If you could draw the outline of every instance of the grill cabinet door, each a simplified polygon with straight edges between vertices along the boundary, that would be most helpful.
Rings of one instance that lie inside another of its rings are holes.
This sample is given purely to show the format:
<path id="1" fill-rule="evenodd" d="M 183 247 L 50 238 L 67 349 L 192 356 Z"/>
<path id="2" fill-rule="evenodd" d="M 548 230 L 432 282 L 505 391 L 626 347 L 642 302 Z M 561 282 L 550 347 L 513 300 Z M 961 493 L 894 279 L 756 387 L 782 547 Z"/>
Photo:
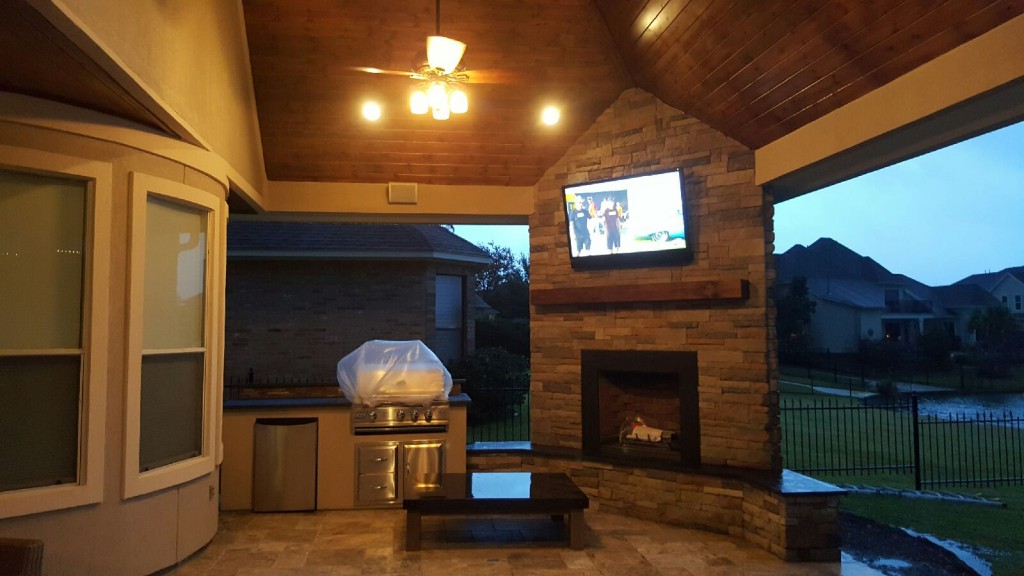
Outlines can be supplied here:
<path id="1" fill-rule="evenodd" d="M 444 448 L 445 442 L 441 440 L 407 442 L 403 446 L 404 451 L 405 471 L 404 485 L 405 497 L 411 497 L 438 492 L 442 489 L 442 481 L 444 470 Z"/>

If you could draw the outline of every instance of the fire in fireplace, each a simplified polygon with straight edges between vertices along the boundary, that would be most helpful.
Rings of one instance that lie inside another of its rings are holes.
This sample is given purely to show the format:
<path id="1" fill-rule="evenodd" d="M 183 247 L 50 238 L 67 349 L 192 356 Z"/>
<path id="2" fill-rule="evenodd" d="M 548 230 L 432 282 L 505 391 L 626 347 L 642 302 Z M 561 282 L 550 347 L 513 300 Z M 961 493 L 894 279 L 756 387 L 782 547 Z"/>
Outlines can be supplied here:
<path id="1" fill-rule="evenodd" d="M 642 466 L 649 463 L 682 468 L 695 468 L 700 466 L 700 435 L 697 352 L 688 351 L 651 351 L 583 350 L 581 354 L 582 414 L 582 449 L 585 456 Z"/>

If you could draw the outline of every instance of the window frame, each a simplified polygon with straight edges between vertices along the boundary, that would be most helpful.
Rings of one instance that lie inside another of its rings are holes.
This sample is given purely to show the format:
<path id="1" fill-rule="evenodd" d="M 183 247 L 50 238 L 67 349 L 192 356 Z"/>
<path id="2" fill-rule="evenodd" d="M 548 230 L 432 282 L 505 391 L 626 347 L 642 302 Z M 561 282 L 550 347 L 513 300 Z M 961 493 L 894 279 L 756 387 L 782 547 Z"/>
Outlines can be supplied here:
<path id="1" fill-rule="evenodd" d="M 210 193 L 183 183 L 132 171 L 130 175 L 129 239 L 127 352 L 122 497 L 128 499 L 185 483 L 215 471 L 217 457 L 218 393 L 217 387 L 221 338 L 216 329 L 223 324 L 220 303 L 222 240 L 225 205 L 221 199 Z M 147 352 L 143 349 L 146 248 L 146 222 L 149 196 L 204 212 L 206 219 L 203 331 L 204 339 L 202 433 L 202 451 L 200 455 L 143 472 L 139 472 L 141 429 L 141 379 L 143 355 Z"/>
<path id="2" fill-rule="evenodd" d="M 10 518 L 103 502 L 107 390 L 109 378 L 107 366 L 109 335 L 108 331 L 113 169 L 112 164 L 78 157 L 0 145 L 0 170 L 83 181 L 86 185 L 84 254 L 82 284 L 81 345 L 79 428 L 76 483 L 0 492 L 0 519 Z M 28 355 L 23 350 L 9 355 Z M 46 356 L 45 351 L 31 351 Z"/>
<path id="3" fill-rule="evenodd" d="M 434 280 L 435 299 L 434 308 L 434 339 L 435 345 L 439 344 L 439 335 L 457 332 L 459 336 L 458 351 L 460 356 L 455 360 L 460 361 L 465 358 L 468 338 L 468 326 L 467 309 L 469 305 L 468 288 L 468 277 L 463 274 L 436 272 Z M 445 328 L 437 326 L 440 319 L 437 303 L 437 299 L 440 292 L 442 277 L 456 278 L 459 288 L 459 325 L 454 328 Z M 449 359 L 439 358 L 442 362 L 447 363 Z"/>

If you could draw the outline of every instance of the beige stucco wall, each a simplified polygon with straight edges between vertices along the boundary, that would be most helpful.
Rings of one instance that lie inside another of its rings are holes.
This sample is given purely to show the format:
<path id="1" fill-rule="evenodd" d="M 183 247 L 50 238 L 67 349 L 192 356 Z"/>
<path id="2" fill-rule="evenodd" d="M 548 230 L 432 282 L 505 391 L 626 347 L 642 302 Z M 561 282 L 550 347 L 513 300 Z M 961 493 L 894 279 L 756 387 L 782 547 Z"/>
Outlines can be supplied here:
<path id="1" fill-rule="evenodd" d="M 168 115 L 197 138 L 201 144 L 226 160 L 232 171 L 231 178 L 240 188 L 258 191 L 264 186 L 265 176 L 241 1 L 170 2 L 155 0 L 32 0 L 32 4 L 117 79 L 142 102 L 163 107 Z"/>
<path id="2" fill-rule="evenodd" d="M 123 498 L 124 450 L 127 425 L 125 401 L 128 386 L 127 365 L 128 244 L 131 189 L 130 173 L 137 172 L 185 184 L 223 200 L 226 195 L 226 176 L 217 179 L 185 162 L 145 152 L 104 137 L 118 134 L 108 126 L 78 124 L 77 129 L 91 134 L 91 138 L 74 133 L 70 125 L 61 130 L 33 125 L 44 115 L 43 107 L 37 107 L 34 118 L 14 118 L 6 108 L 0 115 L 0 144 L 18 149 L 25 157 L 58 154 L 109 165 L 112 173 L 110 222 L 96 222 L 109 231 L 109 245 L 96 248 L 109 251 L 108 291 L 102 301 L 107 310 L 97 316 L 106 318 L 106 372 L 90 383 L 106 392 L 105 425 L 102 431 L 103 495 L 100 503 L 0 520 L 0 536 L 42 539 L 44 543 L 44 574 L 69 575 L 149 574 L 180 562 L 207 543 L 216 532 L 218 517 L 218 470 L 176 485 L 134 498 Z M 179 148 L 184 157 L 190 156 L 189 146 L 169 140 L 165 142 L 167 149 Z M 223 274 L 224 259 L 216 263 L 218 276 Z M 219 423 L 214 421 L 213 430 L 219 430 Z"/>

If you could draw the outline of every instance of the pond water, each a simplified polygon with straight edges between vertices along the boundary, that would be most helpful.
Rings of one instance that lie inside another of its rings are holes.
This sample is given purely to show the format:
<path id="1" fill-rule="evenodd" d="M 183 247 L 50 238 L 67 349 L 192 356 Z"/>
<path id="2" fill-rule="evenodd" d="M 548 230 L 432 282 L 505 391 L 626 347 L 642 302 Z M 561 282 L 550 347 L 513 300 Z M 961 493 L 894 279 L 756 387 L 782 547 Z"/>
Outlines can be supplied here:
<path id="1" fill-rule="evenodd" d="M 950 417 L 962 416 L 973 417 L 977 412 L 992 413 L 1000 418 L 1006 410 L 1016 417 L 1024 418 L 1024 393 L 1001 393 L 997 394 L 931 395 L 926 394 L 919 396 L 919 414 L 931 416 Z"/>

